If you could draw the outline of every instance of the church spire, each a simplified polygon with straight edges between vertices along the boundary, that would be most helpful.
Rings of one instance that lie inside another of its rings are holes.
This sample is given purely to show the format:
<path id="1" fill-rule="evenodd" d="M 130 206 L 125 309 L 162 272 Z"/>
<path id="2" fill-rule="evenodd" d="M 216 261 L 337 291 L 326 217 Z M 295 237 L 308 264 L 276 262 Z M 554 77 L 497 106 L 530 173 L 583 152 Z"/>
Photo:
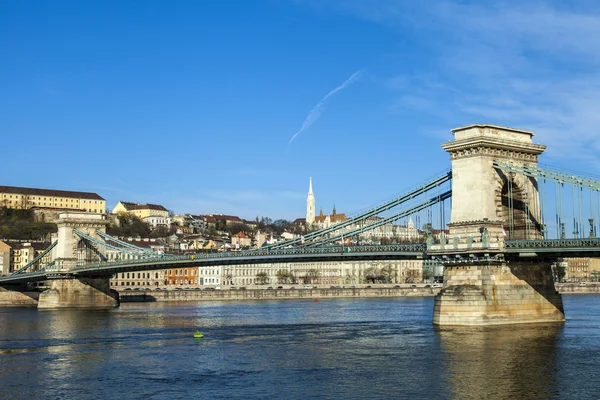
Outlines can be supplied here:
<path id="1" fill-rule="evenodd" d="M 307 225 L 310 225 L 314 222 L 315 218 L 315 200 L 313 192 L 312 183 L 312 177 L 310 177 L 309 184 L 309 190 L 307 198 L 307 206 L 306 221 Z"/>

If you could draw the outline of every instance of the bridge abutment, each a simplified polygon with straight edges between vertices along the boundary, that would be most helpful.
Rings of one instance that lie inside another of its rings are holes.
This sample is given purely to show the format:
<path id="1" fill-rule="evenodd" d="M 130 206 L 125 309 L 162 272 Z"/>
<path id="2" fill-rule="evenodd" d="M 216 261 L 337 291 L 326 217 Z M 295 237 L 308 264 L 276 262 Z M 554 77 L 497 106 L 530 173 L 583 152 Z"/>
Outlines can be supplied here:
<path id="1" fill-rule="evenodd" d="M 119 294 L 114 290 L 110 289 L 109 277 L 102 277 L 99 278 L 59 279 L 52 280 L 50 289 L 40 294 L 38 304 L 39 309 L 81 308 L 90 309 L 107 309 L 114 308 L 119 306 Z"/>
<path id="2" fill-rule="evenodd" d="M 444 274 L 444 287 L 435 298 L 433 320 L 434 325 L 489 325 L 550 322 L 563 322 L 565 318 L 561 295 L 555 290 L 550 263 L 500 263 L 496 265 L 472 265 L 446 266 Z"/>

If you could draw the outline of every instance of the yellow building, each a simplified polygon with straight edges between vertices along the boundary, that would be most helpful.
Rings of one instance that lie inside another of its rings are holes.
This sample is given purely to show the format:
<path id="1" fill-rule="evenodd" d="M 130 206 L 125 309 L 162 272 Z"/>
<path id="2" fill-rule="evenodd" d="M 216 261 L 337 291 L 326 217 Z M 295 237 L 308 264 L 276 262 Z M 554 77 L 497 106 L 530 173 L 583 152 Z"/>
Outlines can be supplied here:
<path id="1" fill-rule="evenodd" d="M 596 282 L 600 281 L 600 258 L 590 258 L 589 270 L 590 274 L 590 280 Z"/>
<path id="2" fill-rule="evenodd" d="M 578 258 L 566 258 L 563 260 L 567 263 L 566 280 L 573 282 L 598 281 L 600 278 L 600 258 L 595 258 L 582 257 Z"/>
<path id="3" fill-rule="evenodd" d="M 168 218 L 169 214 L 168 210 L 164 207 L 160 205 L 150 204 L 143 204 L 120 201 L 113 209 L 111 213 L 116 214 L 123 212 L 131 213 L 141 219 L 152 216 Z"/>
<path id="4" fill-rule="evenodd" d="M 6 243 L 0 242 L 0 258 L 3 255 L 5 246 L 9 248 L 10 253 L 9 265 L 4 267 L 5 271 L 2 271 L 6 274 L 16 271 L 24 267 L 36 257 L 50 246 L 51 243 L 45 242 L 23 242 L 7 241 Z M 47 253 L 40 261 L 40 265 L 47 265 L 50 261 L 51 253 Z"/>
<path id="5" fill-rule="evenodd" d="M 0 207 L 5 206 L 9 208 L 21 209 L 40 208 L 52 208 L 76 210 L 81 210 L 89 212 L 102 213 L 106 212 L 106 200 L 96 193 L 43 189 L 4 186 L 0 186 Z"/>
<path id="6" fill-rule="evenodd" d="M 9 245 L 2 241 L 0 241 L 0 275 L 6 275 L 10 272 L 11 248 Z"/>

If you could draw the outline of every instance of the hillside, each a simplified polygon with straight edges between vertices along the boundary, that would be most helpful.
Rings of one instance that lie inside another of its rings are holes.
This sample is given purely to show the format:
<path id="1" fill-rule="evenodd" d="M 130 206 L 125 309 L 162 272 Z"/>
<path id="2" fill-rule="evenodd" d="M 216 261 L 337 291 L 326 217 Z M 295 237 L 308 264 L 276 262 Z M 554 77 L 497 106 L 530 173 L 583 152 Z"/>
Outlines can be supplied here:
<path id="1" fill-rule="evenodd" d="M 20 210 L 4 207 L 0 207 L 0 239 L 35 240 L 49 240 L 49 234 L 57 232 L 57 226 L 53 223 L 35 221 L 34 214 L 31 210 Z"/>

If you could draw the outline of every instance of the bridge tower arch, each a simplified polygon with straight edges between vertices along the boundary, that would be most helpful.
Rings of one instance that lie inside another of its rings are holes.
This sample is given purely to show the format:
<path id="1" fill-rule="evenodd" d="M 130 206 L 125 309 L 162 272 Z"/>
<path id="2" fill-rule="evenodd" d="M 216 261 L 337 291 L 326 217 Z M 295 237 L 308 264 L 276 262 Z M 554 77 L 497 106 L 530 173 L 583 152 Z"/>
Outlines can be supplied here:
<path id="1" fill-rule="evenodd" d="M 538 157 L 545 150 L 546 146 L 532 143 L 534 132 L 491 125 L 477 124 L 458 128 L 452 130 L 455 140 L 441 144 L 442 148 L 450 154 L 452 165 L 452 197 L 451 220 L 448 225 L 450 236 L 470 237 L 481 237 L 482 227 L 488 230 L 492 247 L 502 247 L 504 238 L 510 233 L 519 238 L 539 238 L 541 234 L 539 225 L 540 215 L 538 187 L 534 180 L 521 176 L 507 176 L 493 166 L 494 160 L 511 163 L 520 166 L 537 166 Z"/>
<path id="2" fill-rule="evenodd" d="M 494 161 L 513 164 L 517 166 L 537 166 L 538 157 L 547 147 L 532 142 L 533 132 L 524 130 L 488 125 L 477 124 L 453 129 L 454 140 L 441 145 L 449 153 L 452 163 L 452 195 L 451 220 L 448 225 L 450 238 L 456 245 L 450 249 L 441 244 L 432 248 L 430 254 L 440 256 L 444 265 L 444 287 L 435 298 L 433 323 L 437 325 L 480 325 L 543 322 L 563 322 L 564 318 L 562 299 L 554 287 L 551 270 L 551 261 L 504 260 L 504 241 L 510 239 L 540 239 L 543 233 L 538 187 L 535 180 L 521 175 L 507 174 L 494 167 Z"/>
<path id="3" fill-rule="evenodd" d="M 81 257 L 82 248 L 81 239 L 75 232 L 77 230 L 84 233 L 89 236 L 102 240 L 102 238 L 97 234 L 97 230 L 104 232 L 109 222 L 106 218 L 106 215 L 102 214 L 69 211 L 60 213 L 57 223 L 58 231 L 58 244 L 53 251 L 54 258 L 63 269 L 72 267 L 76 265 Z"/>

